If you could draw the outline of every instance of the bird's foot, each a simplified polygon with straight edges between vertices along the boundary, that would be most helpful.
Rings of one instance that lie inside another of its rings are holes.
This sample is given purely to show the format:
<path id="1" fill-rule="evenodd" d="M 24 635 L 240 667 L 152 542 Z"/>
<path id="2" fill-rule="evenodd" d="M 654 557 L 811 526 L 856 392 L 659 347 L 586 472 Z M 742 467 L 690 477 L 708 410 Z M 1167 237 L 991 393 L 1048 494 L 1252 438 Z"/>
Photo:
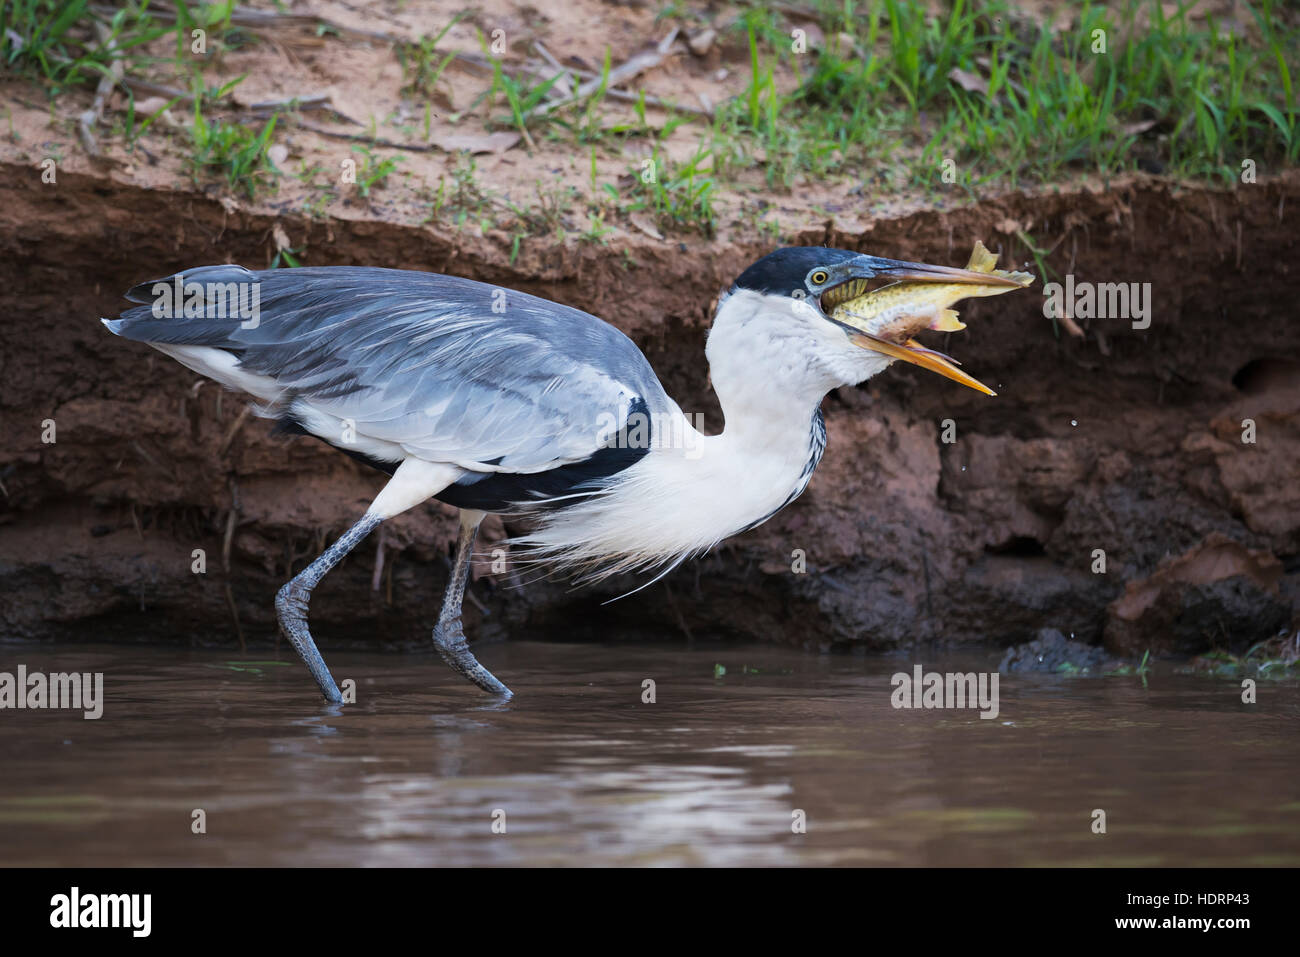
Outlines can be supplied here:
<path id="1" fill-rule="evenodd" d="M 289 581 L 277 593 L 275 604 L 278 622 L 282 633 L 305 662 L 325 698 L 332 703 L 342 703 L 343 697 L 315 644 L 308 628 L 306 616 L 310 597 L 310 590 L 294 581 Z"/>
<path id="2" fill-rule="evenodd" d="M 439 621 L 433 631 L 433 639 L 436 647 L 444 661 L 459 673 L 485 691 L 506 697 L 510 697 L 514 694 L 489 671 L 479 663 L 470 651 L 465 639 L 460 618 L 458 617 L 449 621 Z"/>

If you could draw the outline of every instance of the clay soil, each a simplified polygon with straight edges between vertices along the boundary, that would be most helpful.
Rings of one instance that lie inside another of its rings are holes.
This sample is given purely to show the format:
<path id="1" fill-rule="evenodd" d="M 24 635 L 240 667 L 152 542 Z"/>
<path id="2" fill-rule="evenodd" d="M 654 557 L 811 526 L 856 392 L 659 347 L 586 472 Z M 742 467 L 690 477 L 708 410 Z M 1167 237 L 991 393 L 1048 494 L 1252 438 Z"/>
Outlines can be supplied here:
<path id="1" fill-rule="evenodd" d="M 831 245 L 899 258 L 962 265 L 977 238 L 1018 266 L 1032 261 L 1017 236 L 1030 233 L 1051 249 L 1050 265 L 1082 282 L 1151 283 L 1149 329 L 1119 318 L 1079 320 L 1078 335 L 1044 317 L 1041 289 L 963 306 L 969 330 L 936 343 L 1000 393 L 993 400 L 918 370 L 896 369 L 825 400 L 829 449 L 805 496 L 773 519 L 637 595 L 601 608 L 632 579 L 584 590 L 493 573 L 486 555 L 467 605 L 467 633 L 480 637 L 743 636 L 816 648 L 1021 643 L 1048 626 L 1122 657 L 1240 649 L 1296 624 L 1300 587 L 1300 326 L 1293 320 L 1300 177 L 1291 171 L 1227 190 L 1142 175 L 1106 184 L 1081 181 L 940 202 L 827 182 L 778 196 L 784 242 Z M 372 198 L 341 191 L 312 206 L 313 188 L 289 181 L 254 200 L 187 175 L 176 139 L 161 130 L 131 154 L 107 137 L 99 160 L 83 155 L 72 122 L 90 93 L 70 92 L 51 109 L 40 94 L 11 79 L 1 89 L 17 137 L 0 138 L 0 616 L 4 637 L 191 641 L 228 645 L 272 642 L 274 590 L 364 510 L 383 478 L 312 439 L 277 437 L 241 400 L 145 347 L 112 338 L 96 319 L 116 314 L 129 285 L 199 264 L 229 261 L 261 268 L 286 245 L 312 264 L 384 266 L 455 273 L 556 299 L 608 319 L 636 339 L 684 410 L 704 413 L 709 432 L 723 427 L 704 364 L 703 344 L 718 292 L 774 243 L 744 225 L 755 196 L 738 185 L 722 198 L 718 235 L 665 234 L 627 217 L 601 243 L 534 233 L 517 245 L 509 221 L 481 230 L 429 212 L 424 196 L 463 159 L 441 151 L 406 155 L 401 175 Z M 433 503 L 403 515 L 335 571 L 312 603 L 320 642 L 424 642 L 437 611 L 455 517 Z M 249 102 L 331 86 L 345 114 L 389 115 L 402 78 L 394 65 L 382 83 L 362 83 L 392 52 L 352 39 L 306 55 L 286 40 L 282 70 L 256 69 L 240 95 Z M 656 36 L 653 10 L 579 3 L 591 29 L 561 29 L 558 16 L 502 7 L 509 29 L 545 35 L 556 56 L 599 62 L 602 36 L 617 63 Z M 545 141 L 479 157 L 482 188 L 523 203 L 541 179 L 582 178 L 587 161 Z M 643 84 L 658 96 L 716 74 L 736 52 L 717 47 L 709 57 L 679 54 Z M 350 145 L 286 124 L 283 142 L 296 163 L 336 163 Z M 399 10 L 375 29 L 421 31 Z M 57 183 L 42 182 L 41 159 L 58 156 Z M 509 530 L 489 524 L 485 552 Z M 242 52 L 221 68 L 243 73 Z M 628 166 L 611 158 L 604 179 Z M 452 87 L 451 108 L 469 94 Z"/>

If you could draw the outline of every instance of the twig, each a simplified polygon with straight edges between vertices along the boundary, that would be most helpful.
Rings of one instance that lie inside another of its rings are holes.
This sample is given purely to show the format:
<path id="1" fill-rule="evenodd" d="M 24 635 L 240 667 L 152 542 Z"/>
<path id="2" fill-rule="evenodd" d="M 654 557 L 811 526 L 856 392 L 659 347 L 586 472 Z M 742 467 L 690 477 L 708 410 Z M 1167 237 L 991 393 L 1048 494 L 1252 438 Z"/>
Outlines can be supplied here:
<path id="1" fill-rule="evenodd" d="M 229 21 L 232 25 L 251 28 L 298 27 L 316 28 L 321 27 L 342 34 L 383 41 L 389 43 L 400 43 L 406 41 L 391 34 L 354 28 L 318 16 L 307 14 L 284 14 L 270 11 L 243 9 L 235 9 L 230 14 Z M 149 11 L 150 15 L 161 20 L 175 22 L 177 18 L 175 11 L 151 7 Z M 111 18 L 118 11 L 114 8 L 95 5 L 89 9 L 98 15 Z"/>
<path id="2" fill-rule="evenodd" d="M 176 100 L 187 103 L 193 103 L 193 97 L 188 93 L 146 80 L 125 76 L 121 81 L 122 85 L 130 89 L 134 92 L 142 92 L 165 97 L 170 100 Z"/>
<path id="3" fill-rule="evenodd" d="M 581 84 L 571 97 L 544 104 L 536 111 L 543 116 L 556 109 L 587 98 L 595 93 L 603 87 L 607 89 L 616 86 L 657 66 L 667 57 L 677 37 L 679 30 L 675 26 L 664 39 L 654 48 L 637 53 L 620 65 L 611 69 L 607 75 L 595 76 Z"/>
<path id="4" fill-rule="evenodd" d="M 271 110 L 291 106 L 299 110 L 308 110 L 329 108 L 330 94 L 315 94 L 308 96 L 294 96 L 262 101 L 248 105 L 249 110 Z"/>
<path id="5" fill-rule="evenodd" d="M 563 87 L 558 98 L 562 99 L 572 96 L 573 92 L 572 81 L 575 72 L 563 66 L 546 48 L 539 40 L 535 40 L 533 46 L 550 67 L 557 71 L 557 79 L 554 88 L 562 83 Z"/>
<path id="6" fill-rule="evenodd" d="M 816 21 L 822 16 L 821 12 L 812 7 L 782 2 L 770 2 L 770 0 L 737 0 L 740 4 L 748 6 L 758 6 L 804 19 Z"/>
<path id="7" fill-rule="evenodd" d="M 366 135 L 345 133 L 331 130 L 298 120 L 293 120 L 294 124 L 300 128 L 324 136 L 347 141 L 367 143 L 381 147 L 416 152 L 432 152 L 441 148 L 432 144 L 408 144 L 395 142 L 385 138 Z"/>
<path id="8" fill-rule="evenodd" d="M 246 649 L 244 636 L 231 586 L 228 582 L 225 586 L 225 593 L 235 626 L 241 655 L 246 653 Z"/>
<path id="9" fill-rule="evenodd" d="M 646 105 L 663 109 L 689 113 L 710 118 L 714 117 L 714 109 L 709 105 L 696 106 L 684 103 L 672 103 L 656 96 L 617 89 L 610 89 L 605 92 L 608 97 L 628 102 L 636 102 L 643 99 Z"/>
<path id="10" fill-rule="evenodd" d="M 332 103 L 330 93 L 288 96 L 246 105 L 235 104 L 235 109 L 261 115 L 287 107 L 297 111 L 327 111 L 355 126 L 363 125 L 338 109 Z M 121 85 L 129 88 L 134 92 L 147 93 L 164 97 L 189 105 L 194 102 L 194 96 L 189 93 L 149 81 L 126 76 L 119 81 Z"/>
<path id="11" fill-rule="evenodd" d="M 386 547 L 386 526 L 381 524 L 379 528 L 375 563 L 371 586 L 373 592 L 379 592 L 384 571 Z"/>
<path id="12" fill-rule="evenodd" d="M 122 60 L 112 55 L 117 51 L 115 40 L 103 24 L 97 21 L 94 25 L 96 33 L 111 59 L 108 71 L 101 77 L 91 106 L 78 117 L 78 131 L 80 139 L 88 154 L 94 157 L 99 157 L 101 152 L 94 134 L 94 128 L 103 115 L 106 99 L 123 75 L 124 67 Z"/>
<path id="13" fill-rule="evenodd" d="M 251 414 L 251 406 L 245 405 L 237 419 L 228 429 L 218 449 L 218 457 L 224 455 L 231 443 L 245 423 Z"/>
<path id="14" fill-rule="evenodd" d="M 684 104 L 671 103 L 659 97 L 638 91 L 621 89 L 611 87 L 604 92 L 607 97 L 626 102 L 644 101 L 645 105 L 667 110 L 671 109 L 711 118 L 715 114 L 711 103 L 706 102 L 700 107 Z M 535 41 L 534 45 L 547 64 L 553 68 L 584 80 L 600 80 L 600 74 L 574 67 L 565 66 L 557 61 L 554 57 L 539 41 Z M 525 66 L 518 72 L 525 72 L 537 77 L 545 77 L 540 71 Z M 467 55 L 456 54 L 459 59 Z"/>
<path id="15" fill-rule="evenodd" d="M 234 534 L 237 528 L 240 506 L 238 488 L 235 478 L 231 477 L 229 481 L 229 486 L 231 497 L 231 507 L 228 513 L 225 532 L 222 547 L 222 559 L 223 571 L 228 574 L 230 570 L 230 558 Z"/>
<path id="16" fill-rule="evenodd" d="M 223 571 L 228 573 L 230 569 L 230 557 L 234 533 L 237 527 L 238 515 L 236 509 L 232 507 L 228 513 L 222 548 L 222 557 Z"/>
<path id="17" fill-rule="evenodd" d="M 289 107 L 299 111 L 312 111 L 323 110 L 331 112 L 353 125 L 362 125 L 333 106 L 329 92 L 306 95 L 295 95 L 268 100 L 242 106 L 236 105 L 238 109 L 254 112 L 267 112 Z M 117 82 L 135 92 L 155 95 L 187 104 L 191 104 L 195 101 L 192 94 L 154 82 L 125 75 Z"/>
<path id="18" fill-rule="evenodd" d="M 693 635 L 682 614 L 676 602 L 669 582 L 665 581 L 665 590 L 669 604 L 679 626 L 682 630 L 689 643 L 693 641 Z"/>

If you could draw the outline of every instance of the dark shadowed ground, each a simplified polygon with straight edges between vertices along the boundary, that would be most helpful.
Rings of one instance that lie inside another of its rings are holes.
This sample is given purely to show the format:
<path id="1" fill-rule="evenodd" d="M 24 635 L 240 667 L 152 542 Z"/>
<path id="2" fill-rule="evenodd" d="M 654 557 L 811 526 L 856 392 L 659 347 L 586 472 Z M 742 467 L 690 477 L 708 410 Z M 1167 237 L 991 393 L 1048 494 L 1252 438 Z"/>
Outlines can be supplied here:
<path id="1" fill-rule="evenodd" d="M 490 569 L 491 543 L 507 533 L 495 520 L 485 527 L 476 593 L 490 615 L 466 622 L 470 637 L 597 635 L 605 627 L 667 635 L 729 635 L 822 649 L 837 644 L 896 649 L 918 639 L 1016 644 L 1051 626 L 1124 656 L 1182 656 L 1220 647 L 1237 653 L 1294 622 L 1300 576 L 1300 325 L 1289 321 L 1300 178 L 1293 173 L 1230 193 L 1139 178 L 1108 192 L 1015 193 L 956 210 L 925 210 L 880 221 L 858 235 L 823 229 L 796 239 L 960 265 L 977 237 L 1004 249 L 1004 263 L 1022 262 L 1026 250 L 998 231 L 1020 222 L 1057 237 L 1058 271 L 1096 282 L 1150 282 L 1150 328 L 1135 331 L 1130 319 L 1091 319 L 1079 339 L 1045 319 L 1040 287 L 962 306 L 969 329 L 939 344 L 1000 393 L 991 399 L 919 370 L 894 369 L 825 400 L 829 448 L 805 495 L 773 519 L 641 594 L 603 609 L 598 602 L 638 583 L 619 579 L 605 593 L 546 583 L 520 589 Z M 324 223 L 259 213 L 228 214 L 217 200 L 66 173 L 53 192 L 18 169 L 0 181 L 0 293 L 7 305 L 0 331 L 0 480 L 0 615 L 6 635 L 78 640 L 87 635 L 164 639 L 175 632 L 228 646 L 271 637 L 273 592 L 362 513 L 383 477 L 314 440 L 277 438 L 240 400 L 144 346 L 113 339 L 95 319 L 116 313 L 130 284 L 202 262 L 258 262 L 271 227 L 289 221 L 319 239 L 313 262 L 445 270 L 555 298 L 612 320 L 636 339 L 686 412 L 702 411 L 708 432 L 722 429 L 702 352 L 714 296 L 766 245 L 630 242 L 631 267 L 607 250 L 581 244 L 514 262 L 492 241 L 432 226 L 369 219 Z M 426 504 L 387 524 L 380 589 L 372 591 L 380 541 L 376 535 L 333 573 L 312 609 L 340 635 L 420 642 L 435 617 L 454 520 L 449 508 Z M 193 574 L 195 548 L 207 556 L 205 574 Z"/>

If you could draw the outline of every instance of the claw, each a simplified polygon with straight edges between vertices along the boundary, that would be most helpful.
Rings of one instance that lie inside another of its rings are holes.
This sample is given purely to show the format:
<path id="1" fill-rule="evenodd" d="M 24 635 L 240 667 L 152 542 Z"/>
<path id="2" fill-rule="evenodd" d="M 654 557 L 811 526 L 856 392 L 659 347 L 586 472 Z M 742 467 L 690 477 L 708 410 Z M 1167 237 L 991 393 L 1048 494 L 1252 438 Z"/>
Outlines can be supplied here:
<path id="1" fill-rule="evenodd" d="M 465 640 L 460 618 L 457 618 L 447 623 L 439 622 L 433 632 L 433 639 L 436 647 L 444 661 L 456 671 L 485 691 L 510 698 L 514 694 L 489 671 L 479 663 L 470 650 Z"/>

